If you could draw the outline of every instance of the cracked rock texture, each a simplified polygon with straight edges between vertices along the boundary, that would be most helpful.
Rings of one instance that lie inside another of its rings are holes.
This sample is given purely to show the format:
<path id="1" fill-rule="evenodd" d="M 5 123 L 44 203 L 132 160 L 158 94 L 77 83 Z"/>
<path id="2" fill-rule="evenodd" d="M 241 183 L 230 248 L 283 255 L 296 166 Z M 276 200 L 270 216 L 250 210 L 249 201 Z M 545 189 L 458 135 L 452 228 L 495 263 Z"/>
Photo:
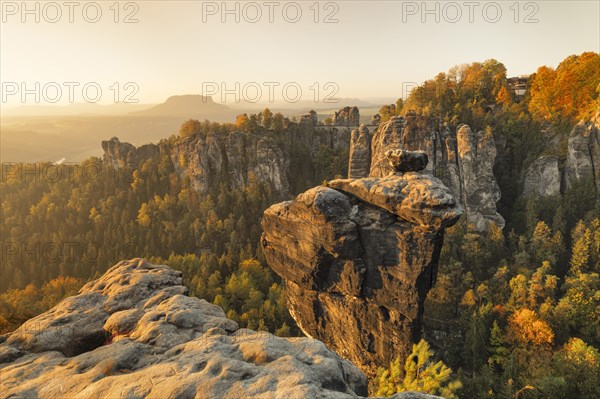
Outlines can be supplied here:
<path id="1" fill-rule="evenodd" d="M 403 359 L 410 353 L 412 344 L 419 340 L 424 299 L 435 281 L 438 261 L 443 241 L 443 230 L 458 220 L 463 210 L 449 190 L 440 180 L 425 171 L 420 172 L 393 173 L 385 177 L 333 180 L 326 186 L 319 186 L 302 193 L 293 200 L 273 205 L 264 212 L 262 245 L 268 265 L 286 281 L 288 301 L 290 312 L 306 335 L 321 340 L 343 357 L 357 365 L 371 377 L 379 366 L 388 366 L 390 361 L 399 356 Z"/>
<path id="2" fill-rule="evenodd" d="M 355 366 L 339 357 L 321 342 L 310 338 L 279 338 L 267 333 L 240 329 L 236 322 L 226 318 L 222 309 L 203 300 L 186 296 L 187 290 L 182 284 L 182 273 L 160 265 L 153 265 L 142 259 L 121 262 L 109 269 L 103 277 L 84 286 L 77 295 L 64 300 L 52 309 L 28 321 L 17 330 L 1 337 L 0 352 L 0 390 L 2 397 L 29 398 L 216 398 L 355 398 L 367 394 L 366 377 Z M 416 393 L 403 393 L 395 397 L 403 399 L 435 397 Z"/>

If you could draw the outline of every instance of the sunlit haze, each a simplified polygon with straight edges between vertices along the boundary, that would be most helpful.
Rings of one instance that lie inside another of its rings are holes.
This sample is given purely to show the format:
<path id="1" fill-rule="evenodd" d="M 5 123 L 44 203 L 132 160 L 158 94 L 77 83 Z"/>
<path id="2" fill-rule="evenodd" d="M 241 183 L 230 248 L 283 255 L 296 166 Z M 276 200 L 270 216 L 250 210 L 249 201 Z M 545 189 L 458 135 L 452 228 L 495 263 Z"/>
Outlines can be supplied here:
<path id="1" fill-rule="evenodd" d="M 273 101 L 283 101 L 282 88 L 286 83 L 297 83 L 302 90 L 302 100 L 313 100 L 318 86 L 320 99 L 330 91 L 324 85 L 332 81 L 339 90 L 335 96 L 346 98 L 395 98 L 405 95 L 406 87 L 419 83 L 454 65 L 493 58 L 505 64 L 508 77 L 532 73 L 541 65 L 555 66 L 567 56 L 600 49 L 599 1 L 473 2 L 442 3 L 438 2 L 367 1 L 303 2 L 256 2 L 144 1 L 114 3 L 102 1 L 93 6 L 83 1 L 70 8 L 59 2 L 50 7 L 44 2 L 18 2 L 2 1 L 1 53 L 2 106 L 35 105 L 35 95 L 11 94 L 15 86 L 32 88 L 54 82 L 64 87 L 63 94 L 56 100 L 55 94 L 42 95 L 38 103 L 48 105 L 47 97 L 59 104 L 85 101 L 80 89 L 84 85 L 93 81 L 103 89 L 99 104 L 114 103 L 117 83 L 119 101 L 129 94 L 141 103 L 158 103 L 175 94 L 212 94 L 215 101 L 220 101 L 222 86 L 233 90 L 239 82 L 238 99 L 244 85 L 255 81 L 263 88 L 262 102 L 267 100 L 269 89 L 264 82 L 275 82 Z M 64 82 L 77 82 L 71 100 Z M 231 94 L 225 97 L 228 103 L 234 102 L 235 96 Z M 218 91 L 206 83 L 217 83 Z M 254 98 L 254 92 L 248 91 L 245 96 Z M 98 8 L 103 13 L 96 19 Z"/>

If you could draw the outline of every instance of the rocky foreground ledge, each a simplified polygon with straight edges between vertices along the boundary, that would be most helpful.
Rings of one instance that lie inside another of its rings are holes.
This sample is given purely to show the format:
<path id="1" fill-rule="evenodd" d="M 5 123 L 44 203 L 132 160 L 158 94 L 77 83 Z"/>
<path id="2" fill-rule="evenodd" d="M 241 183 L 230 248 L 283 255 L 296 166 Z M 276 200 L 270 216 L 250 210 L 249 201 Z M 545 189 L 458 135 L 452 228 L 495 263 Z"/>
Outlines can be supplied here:
<path id="1" fill-rule="evenodd" d="M 367 379 L 355 366 L 339 357 L 318 340 L 307 338 L 282 338 L 266 333 L 239 328 L 237 323 L 227 318 L 221 308 L 201 299 L 187 296 L 187 289 L 182 283 L 182 273 L 165 266 L 151 264 L 141 258 L 121 262 L 109 269 L 104 276 L 85 285 L 76 296 L 67 298 L 52 309 L 28 321 L 18 330 L 0 337 L 0 396 L 7 398 L 179 398 L 357 398 L 367 394 Z M 436 397 L 417 393 L 402 393 L 394 397 L 405 399 L 423 399 Z"/>

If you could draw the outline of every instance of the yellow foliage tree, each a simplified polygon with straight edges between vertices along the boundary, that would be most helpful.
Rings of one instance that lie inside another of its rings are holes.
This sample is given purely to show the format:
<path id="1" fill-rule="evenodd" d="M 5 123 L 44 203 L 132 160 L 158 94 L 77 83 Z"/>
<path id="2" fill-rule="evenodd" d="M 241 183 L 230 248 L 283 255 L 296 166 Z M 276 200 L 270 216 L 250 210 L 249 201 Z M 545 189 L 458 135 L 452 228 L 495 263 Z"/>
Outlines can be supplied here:
<path id="1" fill-rule="evenodd" d="M 409 355 L 404 364 L 404 378 L 402 378 L 402 372 L 399 358 L 391 362 L 388 370 L 380 368 L 378 372 L 377 382 L 378 388 L 376 395 L 381 396 L 391 396 L 397 392 L 414 391 L 441 395 L 445 398 L 450 399 L 457 398 L 455 392 L 463 385 L 457 380 L 450 381 L 452 370 L 441 361 L 434 363 L 430 360 L 434 353 L 426 341 L 422 340 L 418 343 L 413 345 L 412 353 Z"/>
<path id="2" fill-rule="evenodd" d="M 539 318 L 536 312 L 525 308 L 515 311 L 509 320 L 510 332 L 510 336 L 513 340 L 526 345 L 533 345 L 538 346 L 551 345 L 554 339 L 554 334 L 550 326 L 544 321 Z"/>

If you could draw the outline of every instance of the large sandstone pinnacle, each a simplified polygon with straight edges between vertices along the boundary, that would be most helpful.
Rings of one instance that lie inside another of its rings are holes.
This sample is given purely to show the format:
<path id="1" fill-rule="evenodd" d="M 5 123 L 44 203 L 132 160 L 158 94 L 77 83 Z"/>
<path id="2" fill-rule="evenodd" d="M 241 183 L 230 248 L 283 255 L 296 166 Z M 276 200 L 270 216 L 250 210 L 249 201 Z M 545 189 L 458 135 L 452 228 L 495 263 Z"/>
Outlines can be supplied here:
<path id="1" fill-rule="evenodd" d="M 397 357 L 405 359 L 420 336 L 424 300 L 435 281 L 444 229 L 456 223 L 462 212 L 461 206 L 442 182 L 425 170 L 428 156 L 422 152 L 395 150 L 387 152 L 388 163 L 393 171 L 388 176 L 335 180 L 302 193 L 293 200 L 273 205 L 264 212 L 262 245 L 268 265 L 286 281 L 288 303 L 291 314 L 306 335 L 321 340 L 340 355 L 356 364 L 368 375 L 373 376 L 378 366 L 388 366 L 390 361 Z"/>

